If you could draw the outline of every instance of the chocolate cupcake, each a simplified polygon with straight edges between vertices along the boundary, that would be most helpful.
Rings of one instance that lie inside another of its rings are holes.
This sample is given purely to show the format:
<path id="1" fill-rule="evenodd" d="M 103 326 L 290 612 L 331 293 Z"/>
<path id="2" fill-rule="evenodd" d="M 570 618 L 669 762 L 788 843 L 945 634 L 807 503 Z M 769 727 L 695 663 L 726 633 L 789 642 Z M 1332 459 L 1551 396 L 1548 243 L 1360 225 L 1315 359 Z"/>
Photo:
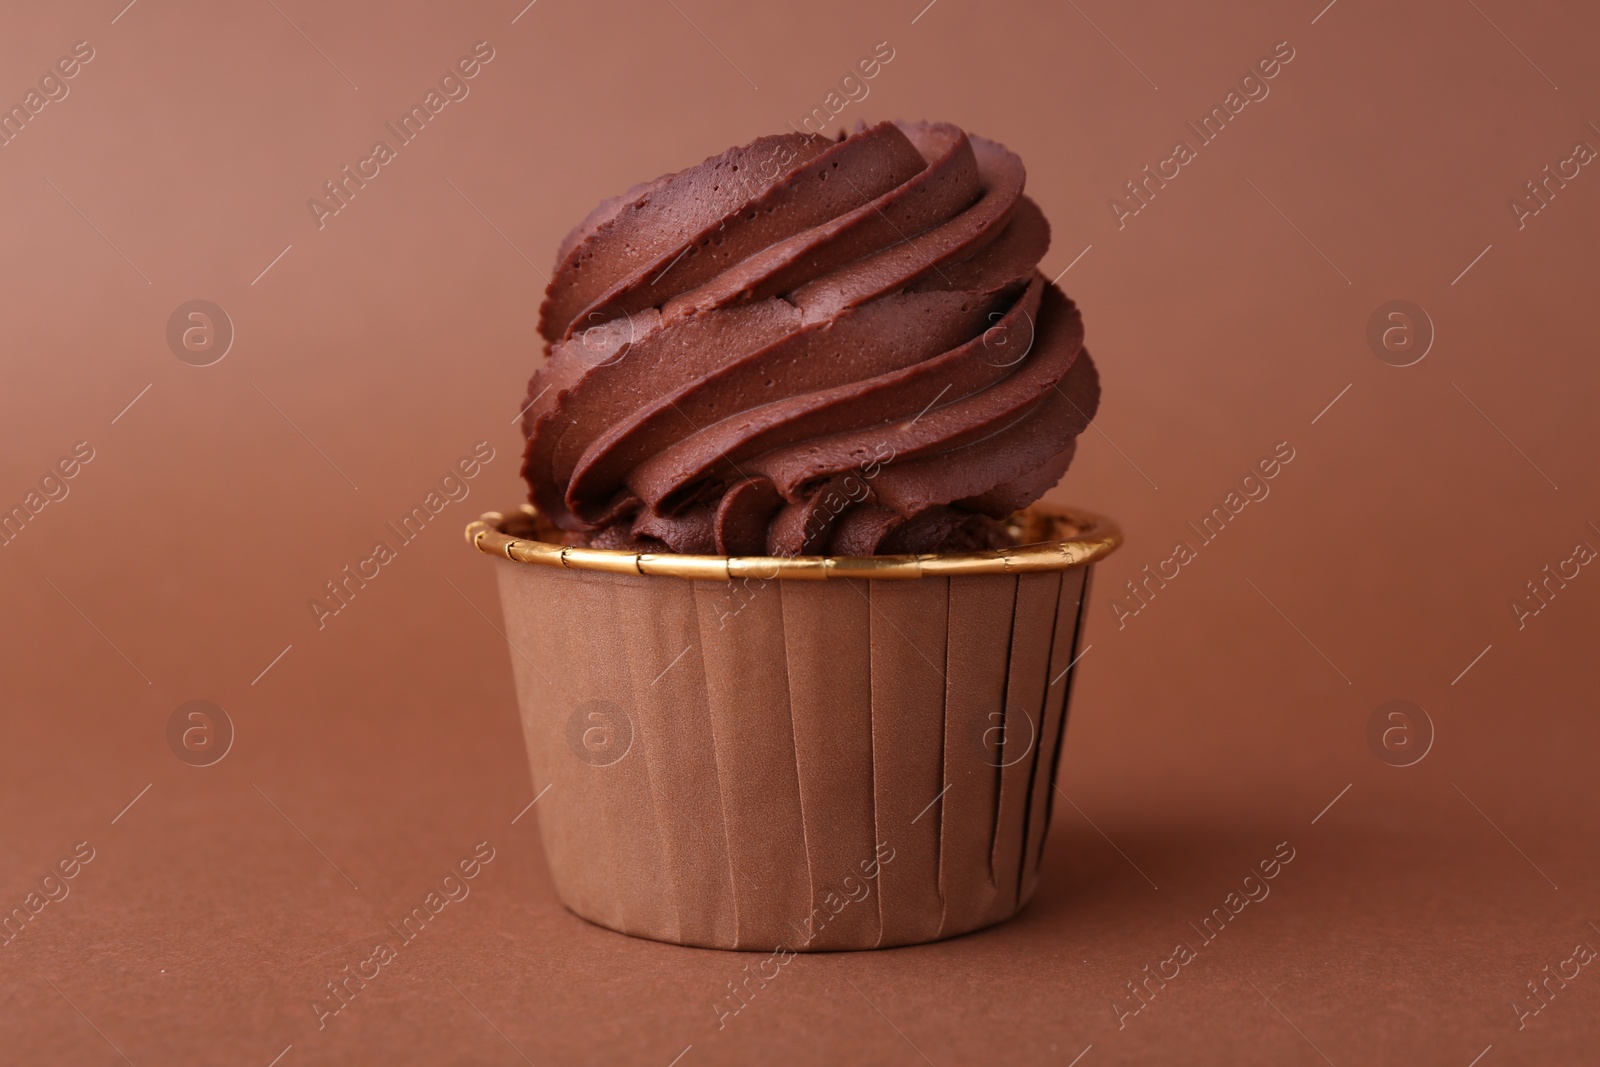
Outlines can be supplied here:
<path id="1" fill-rule="evenodd" d="M 487 515 L 468 529 L 469 541 L 495 556 L 536 789 L 541 832 L 559 896 L 574 913 L 615 930 L 678 943 L 724 948 L 855 949 L 914 943 L 969 931 L 1011 916 L 1031 895 L 1039 864 L 1091 565 L 1121 540 L 1113 524 L 1090 514 L 1030 507 L 1062 477 L 1099 400 L 1077 307 L 1037 271 L 1050 235 L 1014 153 L 943 123 L 881 123 L 835 140 L 792 133 L 764 138 L 605 201 L 564 240 L 540 316 L 548 357 L 530 381 L 524 424 L 531 505 L 515 516 Z"/>

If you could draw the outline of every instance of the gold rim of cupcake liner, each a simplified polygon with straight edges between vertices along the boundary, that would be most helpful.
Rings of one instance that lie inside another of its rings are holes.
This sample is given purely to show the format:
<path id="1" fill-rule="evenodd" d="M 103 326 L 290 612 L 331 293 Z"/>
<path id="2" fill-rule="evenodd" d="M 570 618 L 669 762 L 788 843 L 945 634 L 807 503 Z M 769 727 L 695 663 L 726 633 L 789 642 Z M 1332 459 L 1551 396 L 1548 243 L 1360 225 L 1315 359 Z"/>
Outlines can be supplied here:
<path id="1" fill-rule="evenodd" d="M 1061 570 L 1090 564 L 1112 553 L 1123 541 L 1121 530 L 1111 519 L 1077 508 L 1037 505 L 1012 516 L 1007 525 L 1020 544 L 1010 548 L 975 552 L 858 556 L 734 556 L 649 553 L 561 545 L 541 539 L 556 533 L 529 503 L 512 514 L 490 511 L 466 527 L 467 541 L 482 552 L 522 563 L 625 574 L 660 575 L 691 579 L 724 581 L 744 578 L 818 580 L 833 578 L 895 579 L 982 574 L 1004 574 Z"/>

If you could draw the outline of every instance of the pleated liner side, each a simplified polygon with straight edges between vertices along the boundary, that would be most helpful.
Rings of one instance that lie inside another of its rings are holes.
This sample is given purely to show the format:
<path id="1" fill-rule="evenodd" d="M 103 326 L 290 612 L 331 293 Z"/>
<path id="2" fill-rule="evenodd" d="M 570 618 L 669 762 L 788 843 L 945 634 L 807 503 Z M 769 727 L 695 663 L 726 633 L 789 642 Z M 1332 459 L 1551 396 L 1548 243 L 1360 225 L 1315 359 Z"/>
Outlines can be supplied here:
<path id="1" fill-rule="evenodd" d="M 1036 884 L 1088 570 L 889 581 L 688 581 L 504 563 L 498 570 L 535 791 L 549 787 L 535 809 L 554 882 L 562 903 L 584 918 L 626 933 L 689 945 L 767 950 L 859 949 L 926 942 L 1004 920 L 1029 899 Z"/>
<path id="2" fill-rule="evenodd" d="M 1054 804 L 1057 774 L 1070 703 L 1071 684 L 1076 673 L 1085 612 L 1088 601 L 1090 567 L 1063 572 L 1049 667 L 1049 682 L 1045 693 L 1043 722 L 1035 765 L 1022 866 L 1019 907 L 1030 900 L 1037 885 L 1044 844 Z"/>
<path id="3" fill-rule="evenodd" d="M 534 808 L 557 895 L 570 910 L 595 923 L 635 935 L 686 944 L 731 948 L 737 935 L 729 851 L 698 629 L 693 586 L 686 582 L 655 583 L 642 625 L 635 578 L 532 567 L 505 561 L 497 566 L 535 793 L 548 788 Z M 615 739 L 628 732 L 626 749 L 609 749 L 603 731 Z"/>
<path id="4" fill-rule="evenodd" d="M 871 702 L 858 696 L 872 691 L 871 625 L 866 583 L 824 582 L 793 590 L 788 583 L 772 583 L 763 594 L 781 598 L 789 690 L 807 846 L 808 903 L 800 914 L 783 918 L 782 943 L 794 948 L 831 949 L 870 947 L 878 943 L 882 928 L 875 882 L 865 876 L 875 858 L 876 834 Z"/>

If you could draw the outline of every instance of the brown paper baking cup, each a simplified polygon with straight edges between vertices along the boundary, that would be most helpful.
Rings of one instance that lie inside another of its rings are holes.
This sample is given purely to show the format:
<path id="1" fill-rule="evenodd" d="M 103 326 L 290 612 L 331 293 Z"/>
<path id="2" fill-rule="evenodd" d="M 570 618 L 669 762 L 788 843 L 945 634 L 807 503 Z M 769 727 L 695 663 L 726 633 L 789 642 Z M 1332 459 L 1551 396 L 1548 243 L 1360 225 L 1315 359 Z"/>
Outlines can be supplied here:
<path id="1" fill-rule="evenodd" d="M 469 542 L 495 558 L 545 851 L 559 899 L 579 917 L 623 933 L 679 944 L 730 949 L 844 950 L 909 945 L 969 932 L 1015 915 L 1035 889 L 1093 563 L 1115 549 L 1122 537 L 1112 522 L 1082 511 L 1034 507 L 1013 520 L 1022 547 L 991 552 L 871 557 L 710 557 L 563 547 L 540 517 L 527 507 L 515 514 L 488 513 L 466 529 Z"/>

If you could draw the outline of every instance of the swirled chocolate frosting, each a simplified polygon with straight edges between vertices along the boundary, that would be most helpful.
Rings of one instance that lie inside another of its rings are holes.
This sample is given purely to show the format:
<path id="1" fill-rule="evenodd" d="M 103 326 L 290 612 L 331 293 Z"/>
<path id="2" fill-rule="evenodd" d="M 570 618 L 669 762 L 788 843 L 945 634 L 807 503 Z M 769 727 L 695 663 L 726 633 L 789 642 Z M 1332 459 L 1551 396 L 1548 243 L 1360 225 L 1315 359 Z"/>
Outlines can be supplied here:
<path id="1" fill-rule="evenodd" d="M 834 139 L 795 133 L 766 137 L 603 202 L 564 240 L 539 318 L 549 357 L 530 382 L 523 424 L 528 441 L 523 470 L 534 504 L 576 544 L 688 553 L 853 555 L 964 550 L 1006 545 L 1004 518 L 1056 485 L 1098 404 L 1099 387 L 1076 306 L 1036 269 L 1050 242 L 1043 213 L 1023 194 L 1024 166 L 1010 150 L 948 124 L 886 122 Z"/>

